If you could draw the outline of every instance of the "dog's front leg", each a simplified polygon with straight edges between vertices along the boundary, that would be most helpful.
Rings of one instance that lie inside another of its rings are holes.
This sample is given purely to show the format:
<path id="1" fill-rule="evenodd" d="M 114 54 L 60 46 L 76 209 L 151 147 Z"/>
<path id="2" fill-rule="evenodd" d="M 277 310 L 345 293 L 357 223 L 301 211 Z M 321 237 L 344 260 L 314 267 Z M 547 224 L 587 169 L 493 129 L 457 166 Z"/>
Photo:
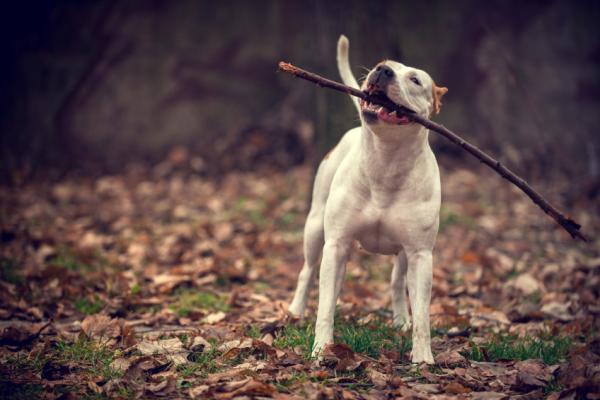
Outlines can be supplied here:
<path id="1" fill-rule="evenodd" d="M 407 332 L 411 326 L 410 318 L 408 310 L 407 287 L 407 274 L 408 264 L 405 252 L 403 250 L 395 257 L 391 278 L 391 291 L 393 315 L 393 319 L 394 325 L 400 328 L 403 332 Z"/>
<path id="2" fill-rule="evenodd" d="M 413 320 L 412 363 L 418 363 L 425 362 L 432 365 L 434 361 L 431 350 L 430 335 L 430 323 L 429 310 L 431 297 L 432 281 L 432 254 L 430 250 L 407 251 L 408 271 L 407 277 L 408 288 Z"/>
<path id="3" fill-rule="evenodd" d="M 349 253 L 350 243 L 339 240 L 327 240 L 324 246 L 319 278 L 319 300 L 315 332 L 315 340 L 312 353 L 313 357 L 317 356 L 327 344 L 333 343 L 333 336 L 334 318 L 337 296 L 341 288 L 343 277 L 339 277 L 345 269 L 344 267 Z"/>

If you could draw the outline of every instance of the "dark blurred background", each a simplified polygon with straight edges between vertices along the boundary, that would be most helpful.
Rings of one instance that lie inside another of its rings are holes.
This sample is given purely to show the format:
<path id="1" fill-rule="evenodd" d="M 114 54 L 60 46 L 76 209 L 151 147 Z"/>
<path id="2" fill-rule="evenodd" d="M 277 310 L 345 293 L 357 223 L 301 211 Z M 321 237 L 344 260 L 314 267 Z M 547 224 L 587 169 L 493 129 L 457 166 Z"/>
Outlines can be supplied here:
<path id="1" fill-rule="evenodd" d="M 348 97 L 321 89 L 276 72 L 277 61 L 284 60 L 339 80 L 335 63 L 335 47 L 338 36 L 344 32 L 351 41 L 351 62 L 357 76 L 385 57 L 427 70 L 438 83 L 450 89 L 437 120 L 500 158 L 529 179 L 569 177 L 578 193 L 597 194 L 600 171 L 599 109 L 600 101 L 600 2 L 596 1 L 311 1 L 117 1 L 20 1 L 4 5 L 0 17 L 0 92 L 1 176 L 4 182 L 18 182 L 35 177 L 51 177 L 74 171 L 101 173 L 118 171 L 132 162 L 154 163 L 182 152 L 191 154 L 198 173 L 213 174 L 262 166 L 286 168 L 297 163 L 317 161 L 357 119 Z M 458 149 L 436 137 L 431 140 L 441 157 L 465 157 Z"/>

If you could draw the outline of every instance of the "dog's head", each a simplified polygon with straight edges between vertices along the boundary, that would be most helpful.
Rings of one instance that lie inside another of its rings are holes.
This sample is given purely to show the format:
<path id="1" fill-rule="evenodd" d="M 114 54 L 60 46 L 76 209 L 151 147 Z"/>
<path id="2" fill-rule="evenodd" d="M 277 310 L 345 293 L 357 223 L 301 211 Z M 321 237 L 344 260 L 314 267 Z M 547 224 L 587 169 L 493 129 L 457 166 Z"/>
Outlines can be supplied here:
<path id="1" fill-rule="evenodd" d="M 374 67 L 368 74 L 362 85 L 362 90 L 385 97 L 399 105 L 405 107 L 422 116 L 427 117 L 441 110 L 441 98 L 449 89 L 437 86 L 429 75 L 424 71 L 401 64 L 393 61 L 385 60 Z M 369 104 L 362 99 L 360 103 L 362 120 L 373 129 L 380 128 L 388 128 L 398 126 L 414 124 L 405 116 L 397 116 L 396 113 L 374 104 Z"/>

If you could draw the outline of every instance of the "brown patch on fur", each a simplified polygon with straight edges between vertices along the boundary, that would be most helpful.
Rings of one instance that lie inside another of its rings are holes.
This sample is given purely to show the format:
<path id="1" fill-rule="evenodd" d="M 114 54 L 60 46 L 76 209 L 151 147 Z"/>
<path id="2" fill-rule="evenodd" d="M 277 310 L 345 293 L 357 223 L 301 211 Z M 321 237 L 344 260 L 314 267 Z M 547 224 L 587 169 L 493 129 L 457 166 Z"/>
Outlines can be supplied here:
<path id="1" fill-rule="evenodd" d="M 439 87 L 434 82 L 432 87 L 433 103 L 433 108 L 432 113 L 439 114 L 442 104 L 441 100 L 444 94 L 446 94 L 449 90 L 445 87 Z"/>

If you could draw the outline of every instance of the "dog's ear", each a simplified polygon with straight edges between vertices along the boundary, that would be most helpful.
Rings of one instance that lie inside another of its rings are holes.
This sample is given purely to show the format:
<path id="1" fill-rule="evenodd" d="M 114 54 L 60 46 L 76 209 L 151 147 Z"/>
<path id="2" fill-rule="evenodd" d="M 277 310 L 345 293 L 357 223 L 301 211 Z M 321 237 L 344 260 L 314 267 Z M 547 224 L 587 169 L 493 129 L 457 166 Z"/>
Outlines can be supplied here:
<path id="1" fill-rule="evenodd" d="M 448 89 L 445 87 L 441 87 L 437 86 L 434 81 L 432 87 L 433 105 L 432 114 L 439 114 L 441 107 L 442 103 L 441 100 L 444 94 L 448 93 Z"/>

